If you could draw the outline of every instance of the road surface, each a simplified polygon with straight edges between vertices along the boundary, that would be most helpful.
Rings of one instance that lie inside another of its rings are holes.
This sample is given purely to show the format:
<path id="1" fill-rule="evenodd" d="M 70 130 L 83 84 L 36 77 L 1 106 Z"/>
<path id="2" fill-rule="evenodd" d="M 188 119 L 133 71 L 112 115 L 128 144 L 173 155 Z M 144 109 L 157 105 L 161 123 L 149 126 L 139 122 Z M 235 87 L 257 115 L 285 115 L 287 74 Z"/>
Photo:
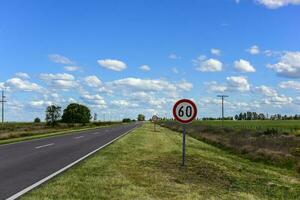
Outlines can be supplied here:
<path id="1" fill-rule="evenodd" d="M 13 144 L 4 145 L 0 145 L 0 199 L 5 199 L 9 198 L 13 199 L 25 191 L 34 188 L 33 184 L 38 185 L 38 181 L 43 182 L 68 167 L 74 164 L 95 151 L 133 129 L 138 126 L 138 123 L 130 123 L 132 124 L 121 125 L 96 129 L 92 130 L 53 137 L 21 142 Z"/>

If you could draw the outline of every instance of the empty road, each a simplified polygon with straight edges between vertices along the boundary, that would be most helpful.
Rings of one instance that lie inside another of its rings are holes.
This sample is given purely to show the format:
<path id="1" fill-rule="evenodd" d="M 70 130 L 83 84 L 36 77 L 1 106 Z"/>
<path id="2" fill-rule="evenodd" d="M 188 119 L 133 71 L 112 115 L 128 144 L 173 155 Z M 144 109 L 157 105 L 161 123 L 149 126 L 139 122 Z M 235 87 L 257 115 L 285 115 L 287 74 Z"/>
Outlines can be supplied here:
<path id="1" fill-rule="evenodd" d="M 113 141 L 124 134 L 138 126 L 138 123 L 130 123 L 132 124 L 120 125 L 111 127 L 107 127 L 64 135 L 53 137 L 21 142 L 13 144 L 4 145 L 0 145 L 0 199 L 14 198 L 37 185 L 49 179 L 60 172 L 83 159 L 84 157 L 89 155 L 105 145 Z"/>

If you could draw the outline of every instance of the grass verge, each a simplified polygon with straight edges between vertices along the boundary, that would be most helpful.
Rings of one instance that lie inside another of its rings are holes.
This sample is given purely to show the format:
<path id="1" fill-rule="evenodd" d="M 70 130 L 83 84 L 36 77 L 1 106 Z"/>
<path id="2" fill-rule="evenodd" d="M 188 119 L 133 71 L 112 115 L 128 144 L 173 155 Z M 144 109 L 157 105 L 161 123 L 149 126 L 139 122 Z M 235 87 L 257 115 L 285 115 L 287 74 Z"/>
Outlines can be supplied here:
<path id="1" fill-rule="evenodd" d="M 130 134 L 122 138 L 71 169 L 35 190 L 25 195 L 22 199 L 28 200 L 43 199 L 139 199 L 298 199 L 300 192 L 300 176 L 293 171 L 250 161 L 187 136 L 187 167 L 181 167 L 181 135 L 168 129 L 160 128 L 158 132 L 153 132 L 151 124 L 145 124 L 142 128 L 136 129 Z"/>

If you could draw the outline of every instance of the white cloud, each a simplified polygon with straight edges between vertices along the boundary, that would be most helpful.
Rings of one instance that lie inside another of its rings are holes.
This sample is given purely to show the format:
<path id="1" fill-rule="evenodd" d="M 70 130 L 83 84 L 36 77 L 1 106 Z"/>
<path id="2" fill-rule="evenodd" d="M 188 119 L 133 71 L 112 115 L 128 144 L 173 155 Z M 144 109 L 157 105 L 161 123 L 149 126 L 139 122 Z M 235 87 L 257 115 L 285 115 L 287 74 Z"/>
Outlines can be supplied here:
<path id="1" fill-rule="evenodd" d="M 294 104 L 300 105 L 300 97 L 296 97 L 293 101 Z"/>
<path id="2" fill-rule="evenodd" d="M 46 108 L 48 106 L 52 105 L 52 102 L 51 101 L 37 100 L 35 101 L 30 101 L 29 104 L 31 107 L 39 109 Z"/>
<path id="3" fill-rule="evenodd" d="M 90 87 L 100 87 L 102 85 L 102 81 L 96 76 L 88 76 L 84 78 L 84 82 Z"/>
<path id="4" fill-rule="evenodd" d="M 292 78 L 300 78 L 300 52 L 285 52 L 281 57 L 279 62 L 275 64 L 269 64 L 268 67 L 272 69 L 280 76 Z"/>
<path id="5" fill-rule="evenodd" d="M 98 60 L 97 63 L 101 66 L 108 69 L 115 71 L 121 71 L 127 68 L 127 65 L 123 62 L 119 60 L 105 59 L 103 60 Z"/>
<path id="6" fill-rule="evenodd" d="M 49 85 L 56 89 L 60 89 L 67 90 L 73 88 L 74 88 L 77 86 L 77 82 L 75 80 L 74 76 L 70 74 L 65 73 L 51 74 L 42 73 L 41 75 L 40 73 L 40 79 L 41 79 L 47 83 Z"/>
<path id="7" fill-rule="evenodd" d="M 169 59 L 175 59 L 173 60 L 180 59 L 181 59 L 181 57 L 176 55 L 176 54 L 173 53 L 169 55 Z"/>
<path id="8" fill-rule="evenodd" d="M 182 90 L 186 91 L 190 91 L 193 87 L 193 84 L 186 81 L 182 81 L 182 82 L 177 84 L 177 87 Z"/>
<path id="9" fill-rule="evenodd" d="M 219 49 L 212 48 L 211 50 L 211 54 L 213 54 L 219 56 L 221 55 L 221 50 Z"/>
<path id="10" fill-rule="evenodd" d="M 128 89 L 144 91 L 164 91 L 162 90 L 169 91 L 174 91 L 177 89 L 175 85 L 168 82 L 169 81 L 161 80 L 149 79 L 131 78 L 132 77 L 129 78 L 121 79 L 113 81 L 109 83 L 112 87 L 120 87 Z"/>
<path id="11" fill-rule="evenodd" d="M 216 81 L 211 81 L 213 82 L 209 82 L 203 83 L 208 87 L 208 91 L 211 92 L 225 92 L 227 90 L 227 86 L 218 84 Z"/>
<path id="12" fill-rule="evenodd" d="M 254 55 L 261 53 L 260 52 L 260 50 L 258 46 L 256 45 L 251 46 L 249 49 L 246 50 L 246 51 L 251 54 Z"/>
<path id="13" fill-rule="evenodd" d="M 174 67 L 171 69 L 173 73 L 178 74 L 179 72 L 177 68 L 175 67 Z"/>
<path id="14" fill-rule="evenodd" d="M 30 77 L 27 73 L 21 72 L 19 72 L 14 75 L 22 79 L 29 79 Z"/>
<path id="15" fill-rule="evenodd" d="M 74 64 L 74 62 L 68 58 L 60 55 L 58 54 L 53 54 L 48 56 L 51 61 L 59 64 L 63 64 L 70 65 Z"/>
<path id="16" fill-rule="evenodd" d="M 293 98 L 285 96 L 286 95 L 277 95 L 275 96 L 265 100 L 266 105 L 267 104 L 280 105 L 284 105 L 289 104 L 293 102 Z"/>
<path id="17" fill-rule="evenodd" d="M 3 90 L 5 89 L 5 83 L 4 82 L 0 82 L 0 89 Z"/>
<path id="18" fill-rule="evenodd" d="M 76 66 L 66 66 L 63 68 L 67 71 L 71 71 L 71 72 L 75 71 L 79 71 L 80 69 L 80 67 Z"/>
<path id="19" fill-rule="evenodd" d="M 90 104 L 88 105 L 96 106 L 100 108 L 104 108 L 106 105 L 106 103 L 103 97 L 98 94 L 93 95 L 86 93 L 81 96 L 81 97 L 85 103 Z"/>
<path id="20" fill-rule="evenodd" d="M 254 67 L 250 64 L 250 62 L 246 60 L 240 59 L 239 61 L 235 61 L 234 64 L 235 69 L 241 72 L 254 72 L 256 71 Z"/>
<path id="21" fill-rule="evenodd" d="M 258 87 L 257 88 L 256 86 L 254 90 L 264 95 L 265 96 L 271 97 L 275 96 L 279 96 L 278 95 L 277 91 L 273 89 L 270 87 L 263 85 Z"/>
<path id="22" fill-rule="evenodd" d="M 219 61 L 220 60 L 210 58 L 210 59 L 203 61 L 199 62 L 197 67 L 196 70 L 203 72 L 218 72 L 222 71 L 223 64 Z"/>
<path id="23" fill-rule="evenodd" d="M 300 4 L 300 0 L 254 0 L 257 2 L 260 4 L 261 4 L 267 7 L 267 8 L 274 9 L 289 5 L 298 5 Z"/>
<path id="24" fill-rule="evenodd" d="M 150 71 L 152 69 L 147 65 L 143 65 L 138 68 L 141 70 L 146 71 Z"/>
<path id="25" fill-rule="evenodd" d="M 242 92 L 249 91 L 250 89 L 250 85 L 246 77 L 242 76 L 231 76 L 226 78 L 228 86 L 228 89 L 233 90 L 241 91 Z"/>
<path id="26" fill-rule="evenodd" d="M 282 88 L 286 89 L 287 88 L 294 89 L 300 91 L 300 82 L 298 81 L 286 81 L 279 83 L 279 87 Z"/>
<path id="27" fill-rule="evenodd" d="M 30 82 L 26 80 L 23 80 L 19 78 L 10 78 L 12 79 L 8 79 L 5 84 L 6 87 L 14 88 L 18 90 L 25 91 L 35 91 L 37 92 L 42 90 L 42 87 L 35 83 Z"/>
<path id="28" fill-rule="evenodd" d="M 131 108 L 140 106 L 136 103 L 131 102 L 127 100 L 113 100 L 111 103 L 116 106 L 118 107 L 122 107 L 122 108 L 126 107 L 127 108 L 131 107 Z"/>

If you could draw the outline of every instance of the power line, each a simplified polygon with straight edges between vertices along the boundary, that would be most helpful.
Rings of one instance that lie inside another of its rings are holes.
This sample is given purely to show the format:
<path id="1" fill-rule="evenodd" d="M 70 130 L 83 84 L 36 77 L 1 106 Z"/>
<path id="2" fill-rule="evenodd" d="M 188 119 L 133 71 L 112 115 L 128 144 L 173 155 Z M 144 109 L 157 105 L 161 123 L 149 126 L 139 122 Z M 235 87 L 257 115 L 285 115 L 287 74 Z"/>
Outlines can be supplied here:
<path id="1" fill-rule="evenodd" d="M 230 96 L 227 95 L 218 95 L 216 96 L 222 99 L 222 125 L 223 127 L 224 117 L 224 99 Z"/>
<path id="2" fill-rule="evenodd" d="M 2 104 L 2 125 L 4 122 L 4 103 L 8 101 L 5 101 L 4 90 L 2 90 L 1 101 L 0 101 Z"/>

